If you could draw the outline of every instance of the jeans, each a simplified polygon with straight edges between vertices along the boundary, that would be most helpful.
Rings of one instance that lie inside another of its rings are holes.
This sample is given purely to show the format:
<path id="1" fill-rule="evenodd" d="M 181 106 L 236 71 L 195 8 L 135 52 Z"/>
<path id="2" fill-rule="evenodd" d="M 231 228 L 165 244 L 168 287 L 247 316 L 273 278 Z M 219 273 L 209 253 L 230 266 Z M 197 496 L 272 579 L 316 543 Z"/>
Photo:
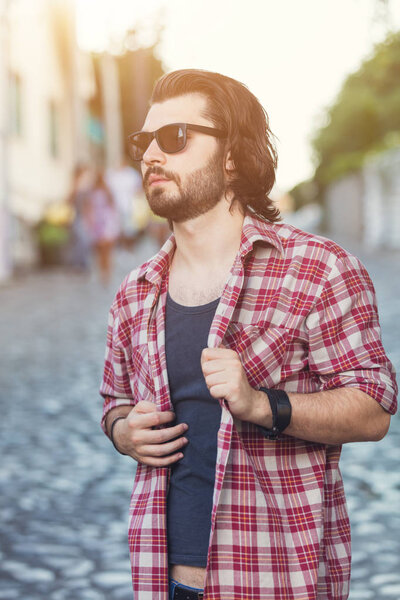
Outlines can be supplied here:
<path id="1" fill-rule="evenodd" d="M 177 581 L 171 578 L 169 580 L 169 600 L 173 600 L 174 596 L 174 591 L 178 583 Z M 200 588 L 195 588 L 188 586 L 184 586 L 183 584 L 179 584 L 179 586 L 184 588 L 190 591 L 197 592 L 201 592 L 204 591 Z"/>

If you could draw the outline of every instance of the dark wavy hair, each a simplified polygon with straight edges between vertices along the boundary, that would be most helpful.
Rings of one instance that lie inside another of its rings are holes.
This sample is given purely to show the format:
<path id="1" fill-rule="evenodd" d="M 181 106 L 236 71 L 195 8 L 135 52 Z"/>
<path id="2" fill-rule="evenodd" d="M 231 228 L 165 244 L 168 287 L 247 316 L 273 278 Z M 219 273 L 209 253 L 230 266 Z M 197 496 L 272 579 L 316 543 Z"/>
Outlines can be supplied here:
<path id="1" fill-rule="evenodd" d="M 216 127 L 226 132 L 225 149 L 230 152 L 235 168 L 229 175 L 227 189 L 233 193 L 233 199 L 239 202 L 244 212 L 249 208 L 258 216 L 272 222 L 280 220 L 280 212 L 268 196 L 275 182 L 275 172 L 277 165 L 277 155 L 267 113 L 258 100 L 245 85 L 234 79 L 215 72 L 193 69 L 182 69 L 165 74 L 156 82 L 149 105 L 187 94 L 197 93 L 207 97 L 207 108 L 203 116 L 211 120 Z"/>

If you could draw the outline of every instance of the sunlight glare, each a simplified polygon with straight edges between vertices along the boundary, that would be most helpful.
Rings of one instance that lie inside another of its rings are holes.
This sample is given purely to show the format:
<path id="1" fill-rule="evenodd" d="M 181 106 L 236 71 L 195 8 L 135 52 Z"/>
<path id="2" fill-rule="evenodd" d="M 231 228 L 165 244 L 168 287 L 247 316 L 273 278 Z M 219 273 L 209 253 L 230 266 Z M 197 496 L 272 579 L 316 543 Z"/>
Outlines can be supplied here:
<path id="1" fill-rule="evenodd" d="M 77 40 L 81 49 L 90 52 L 101 52 L 119 47 L 127 31 L 139 24 L 148 24 L 147 30 L 151 26 L 152 16 L 164 6 L 164 0 L 148 0 L 144 3 L 138 0 L 75 0 Z M 145 38 L 148 43 L 152 43 L 151 32 Z"/>

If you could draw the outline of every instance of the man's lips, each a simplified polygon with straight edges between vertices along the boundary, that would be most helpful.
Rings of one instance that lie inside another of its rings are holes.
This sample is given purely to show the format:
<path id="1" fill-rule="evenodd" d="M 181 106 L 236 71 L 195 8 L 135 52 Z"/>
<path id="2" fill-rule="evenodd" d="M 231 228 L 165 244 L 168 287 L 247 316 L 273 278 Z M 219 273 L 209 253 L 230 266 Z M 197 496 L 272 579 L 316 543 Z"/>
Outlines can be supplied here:
<path id="1" fill-rule="evenodd" d="M 159 175 L 150 175 L 148 182 L 149 185 L 154 185 L 164 183 L 169 181 L 171 180 L 167 178 Z"/>

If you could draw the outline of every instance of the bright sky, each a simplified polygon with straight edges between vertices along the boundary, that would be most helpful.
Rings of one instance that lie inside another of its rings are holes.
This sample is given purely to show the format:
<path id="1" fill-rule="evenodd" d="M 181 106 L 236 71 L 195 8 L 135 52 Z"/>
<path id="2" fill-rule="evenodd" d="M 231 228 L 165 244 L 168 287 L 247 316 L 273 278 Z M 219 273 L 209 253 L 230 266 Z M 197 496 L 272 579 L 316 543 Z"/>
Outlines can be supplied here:
<path id="1" fill-rule="evenodd" d="M 322 117 L 324 108 L 334 100 L 346 76 L 358 67 L 363 58 L 369 55 L 375 43 L 384 37 L 386 30 L 384 21 L 377 19 L 379 0 L 200 0 L 196 1 L 178 0 L 76 0 L 79 13 L 79 37 L 81 45 L 94 49 L 101 49 L 108 39 L 119 36 L 129 24 L 141 26 L 143 43 L 150 41 L 155 21 L 161 21 L 165 24 L 158 52 L 167 71 L 182 68 L 202 68 L 217 71 L 235 78 L 246 84 L 259 99 L 269 114 L 271 127 L 278 139 L 279 164 L 277 178 L 278 187 L 285 191 L 313 174 L 312 154 L 309 141 Z M 390 0 L 389 7 L 390 25 L 392 29 L 400 29 L 400 0 Z"/>

